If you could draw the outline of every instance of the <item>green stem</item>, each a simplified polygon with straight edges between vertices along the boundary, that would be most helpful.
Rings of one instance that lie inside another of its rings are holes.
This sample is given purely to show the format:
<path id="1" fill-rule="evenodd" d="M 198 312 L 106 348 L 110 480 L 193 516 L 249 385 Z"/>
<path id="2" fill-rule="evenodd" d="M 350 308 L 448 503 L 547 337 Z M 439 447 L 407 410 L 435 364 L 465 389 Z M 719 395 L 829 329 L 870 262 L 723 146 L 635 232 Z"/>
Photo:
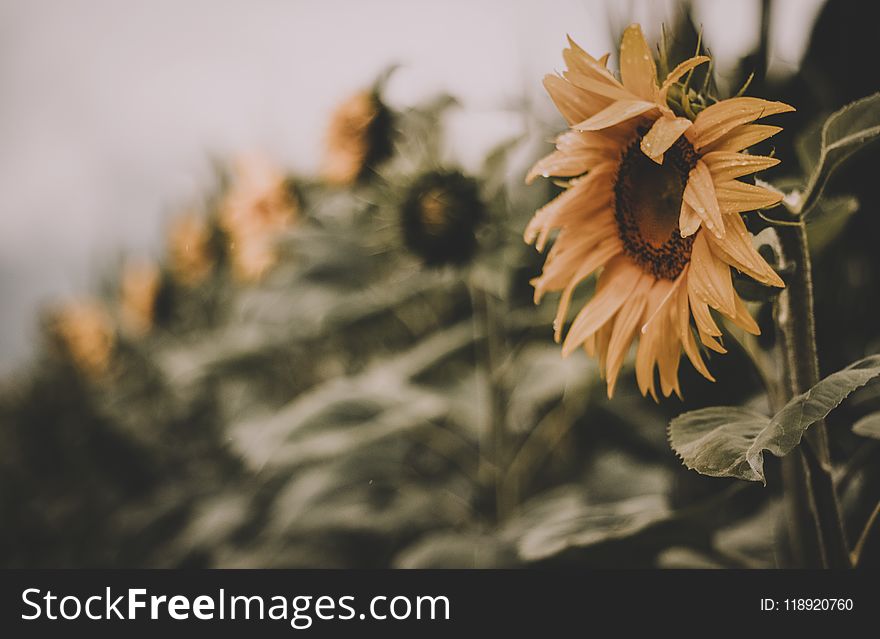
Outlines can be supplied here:
<path id="1" fill-rule="evenodd" d="M 867 521 L 852 553 L 851 554 L 851 561 L 854 566 L 858 566 L 860 562 L 862 553 L 865 545 L 875 524 L 878 520 L 878 516 L 880 516 L 880 502 L 878 502 Z"/>
<path id="2" fill-rule="evenodd" d="M 815 568 L 823 567 L 836 568 L 851 567 L 849 554 L 839 506 L 832 478 L 827 434 L 824 421 L 819 421 L 806 431 L 802 444 L 783 460 L 783 475 L 792 559 L 796 566 Z M 794 271 L 785 289 L 777 299 L 775 314 L 785 366 L 784 395 L 779 401 L 785 402 L 809 389 L 820 380 L 816 346 L 811 267 L 805 227 L 801 224 L 795 227 L 783 227 L 777 229 L 784 258 Z"/>
<path id="3" fill-rule="evenodd" d="M 488 392 L 487 405 L 487 422 L 480 434 L 480 469 L 479 473 L 481 480 L 494 494 L 496 519 L 502 520 L 508 515 L 508 505 L 504 493 L 504 478 L 506 466 L 505 454 L 507 447 L 505 421 L 505 401 L 501 385 L 499 364 L 503 347 L 503 319 L 495 308 L 495 301 L 489 292 L 471 279 L 470 288 L 474 319 L 476 331 L 486 336 L 478 353 L 484 371 L 486 388 Z"/>

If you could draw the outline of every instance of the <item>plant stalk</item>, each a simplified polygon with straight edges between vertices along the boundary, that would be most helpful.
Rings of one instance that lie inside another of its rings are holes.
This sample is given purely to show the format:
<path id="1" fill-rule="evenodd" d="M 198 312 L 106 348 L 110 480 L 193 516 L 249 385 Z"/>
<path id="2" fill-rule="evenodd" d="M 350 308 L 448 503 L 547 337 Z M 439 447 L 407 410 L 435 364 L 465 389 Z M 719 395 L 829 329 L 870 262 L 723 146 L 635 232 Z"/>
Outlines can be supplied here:
<path id="1" fill-rule="evenodd" d="M 503 520 L 508 514 L 509 506 L 504 494 L 504 481 L 507 462 L 505 454 L 507 449 L 505 419 L 505 399 L 500 385 L 499 372 L 499 364 L 503 347 L 504 318 L 497 312 L 496 303 L 491 294 L 478 284 L 471 280 L 470 289 L 474 319 L 476 330 L 486 336 L 482 344 L 478 341 L 478 357 L 481 361 L 484 372 L 484 379 L 488 393 L 487 402 L 487 422 L 481 431 L 479 444 L 480 456 L 479 476 L 481 481 L 494 495 L 495 515 L 497 520 Z"/>
<path id="2" fill-rule="evenodd" d="M 782 460 L 785 501 L 792 561 L 796 567 L 815 568 L 850 568 L 851 564 L 840 508 L 833 483 L 827 433 L 824 421 L 819 421 L 807 430 L 800 446 Z M 785 367 L 782 404 L 811 388 L 820 380 L 816 345 L 811 266 L 805 225 L 777 228 L 785 263 L 794 269 L 776 303 L 775 316 Z"/>

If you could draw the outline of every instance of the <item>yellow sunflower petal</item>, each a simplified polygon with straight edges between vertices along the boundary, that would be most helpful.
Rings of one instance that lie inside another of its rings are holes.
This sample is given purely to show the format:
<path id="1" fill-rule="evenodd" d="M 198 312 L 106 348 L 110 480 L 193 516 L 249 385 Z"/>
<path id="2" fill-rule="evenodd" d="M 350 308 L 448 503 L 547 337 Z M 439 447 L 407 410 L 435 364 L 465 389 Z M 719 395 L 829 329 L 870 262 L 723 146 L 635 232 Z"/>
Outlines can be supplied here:
<path id="1" fill-rule="evenodd" d="M 559 219 L 564 217 L 570 212 L 574 212 L 580 218 L 585 218 L 604 206 L 603 192 L 607 192 L 610 198 L 610 189 L 606 183 L 608 174 L 614 171 L 614 165 L 610 163 L 596 167 L 585 176 L 575 181 L 571 187 L 537 211 L 525 230 L 524 239 L 527 244 L 534 243 L 539 251 L 543 251 L 552 229 L 560 227 Z"/>
<path id="2" fill-rule="evenodd" d="M 654 369 L 657 358 L 657 345 L 659 329 L 659 322 L 643 327 L 639 340 L 636 353 L 635 369 L 637 382 L 641 395 L 646 396 L 649 392 L 656 402 L 657 398 L 654 381 Z M 648 296 L 648 300 L 644 315 L 649 316 L 657 314 L 660 296 L 665 297 L 671 284 L 668 280 L 660 280 Z"/>
<path id="3" fill-rule="evenodd" d="M 545 88 L 561 115 L 565 118 L 569 125 L 582 121 L 591 115 L 603 109 L 607 104 L 607 100 L 593 95 L 573 85 L 561 77 L 554 75 L 547 75 L 544 79 Z"/>
<path id="4" fill-rule="evenodd" d="M 586 267 L 585 261 L 590 261 L 592 254 L 600 244 L 606 243 L 618 245 L 618 251 L 623 244 L 614 232 L 614 217 L 609 213 L 597 215 L 578 226 L 585 232 L 573 234 L 561 231 L 545 262 L 541 275 L 530 281 L 535 287 L 535 302 L 538 303 L 546 292 L 562 290 L 571 283 L 572 278 L 582 269 Z"/>
<path id="5" fill-rule="evenodd" d="M 651 129 L 641 140 L 640 147 L 644 154 L 660 165 L 663 161 L 663 155 L 681 136 L 686 130 L 692 126 L 692 122 L 686 118 L 676 118 L 660 117 L 655 122 Z"/>
<path id="6" fill-rule="evenodd" d="M 662 327 L 665 337 L 658 342 L 657 363 L 661 384 L 661 390 L 664 396 L 669 397 L 673 391 L 681 398 L 678 374 L 680 359 L 680 345 L 673 324 L 673 309 L 669 308 L 664 314 Z"/>
<path id="7" fill-rule="evenodd" d="M 683 196 L 684 202 L 694 209 L 700 217 L 708 230 L 718 237 L 724 237 L 725 233 L 724 223 L 722 218 L 714 182 L 707 166 L 700 159 L 690 172 Z"/>
<path id="8" fill-rule="evenodd" d="M 609 262 L 600 276 L 595 295 L 576 316 L 562 346 L 562 353 L 564 357 L 569 355 L 583 344 L 584 340 L 613 317 L 633 291 L 641 278 L 645 276 L 644 272 L 627 257 L 620 255 Z"/>
<path id="9" fill-rule="evenodd" d="M 652 101 L 657 101 L 658 90 L 656 78 L 656 68 L 651 50 L 646 41 L 638 24 L 633 24 L 624 31 L 620 47 L 620 67 L 621 79 L 624 86 L 635 95 L 645 100 Z"/>
<path id="10" fill-rule="evenodd" d="M 708 239 L 714 253 L 744 273 L 765 285 L 779 287 L 784 287 L 784 283 L 778 275 L 753 246 L 752 237 L 738 213 L 725 214 L 728 232 L 722 241 L 709 235 Z"/>
<path id="11" fill-rule="evenodd" d="M 582 74 L 577 71 L 565 71 L 562 76 L 573 85 L 590 93 L 602 109 L 614 101 L 625 100 L 637 100 L 640 98 L 634 95 L 621 86 L 617 85 L 612 85 Z"/>
<path id="12" fill-rule="evenodd" d="M 699 299 L 729 317 L 734 317 L 736 313 L 734 299 L 735 295 L 729 266 L 712 252 L 704 233 L 700 233 L 696 237 L 692 248 L 688 282 L 689 290 Z"/>
<path id="13" fill-rule="evenodd" d="M 622 88 L 622 86 L 613 75 L 606 67 L 608 57 L 608 53 L 597 60 L 577 44 L 568 35 L 569 48 L 563 50 L 563 57 L 568 69 L 589 78 L 600 81 L 608 85 Z"/>
<path id="14" fill-rule="evenodd" d="M 683 237 L 688 237 L 694 234 L 699 228 L 702 222 L 702 218 L 697 213 L 686 201 L 683 201 L 680 213 L 679 222 L 680 235 Z"/>
<path id="15" fill-rule="evenodd" d="M 731 320 L 747 332 L 753 335 L 760 335 L 761 331 L 758 325 L 750 313 L 742 299 L 738 295 L 735 296 L 736 310 L 735 317 Z"/>
<path id="16" fill-rule="evenodd" d="M 717 183 L 715 187 L 718 202 L 722 210 L 729 213 L 751 211 L 771 207 L 782 201 L 784 195 L 766 188 L 734 180 L 730 181 Z"/>
<path id="17" fill-rule="evenodd" d="M 709 152 L 702 156 L 702 160 L 708 167 L 715 182 L 728 181 L 767 169 L 779 164 L 780 160 L 776 158 L 723 151 Z"/>
<path id="18" fill-rule="evenodd" d="M 667 75 L 660 89 L 659 100 L 661 103 L 665 103 L 667 94 L 670 87 L 689 71 L 700 65 L 710 61 L 710 58 L 706 56 L 695 56 L 681 63 Z"/>
<path id="19" fill-rule="evenodd" d="M 657 108 L 655 103 L 641 100 L 621 100 L 611 104 L 594 115 L 576 124 L 572 124 L 572 128 L 579 131 L 597 131 L 611 127 L 636 117 Z"/>
<path id="20" fill-rule="evenodd" d="M 676 307 L 679 335 L 684 352 L 696 370 L 707 379 L 714 382 L 715 378 L 711 374 L 703 360 L 693 335 L 690 324 L 690 309 L 687 286 L 679 283 L 677 294 Z M 678 279 L 686 278 L 687 266 Z"/>
<path id="21" fill-rule="evenodd" d="M 643 277 L 636 289 L 615 317 L 604 364 L 607 380 L 607 391 L 609 400 L 613 395 L 617 378 L 625 356 L 631 345 L 648 300 L 645 295 L 654 282 L 653 278 Z"/>
<path id="22" fill-rule="evenodd" d="M 744 124 L 736 127 L 710 144 L 706 145 L 703 149 L 704 153 L 717 152 L 735 152 L 746 149 L 767 139 L 782 131 L 782 127 L 759 124 Z"/>
<path id="23" fill-rule="evenodd" d="M 715 103 L 699 113 L 694 123 L 692 140 L 696 148 L 702 148 L 726 134 L 739 125 L 749 123 L 757 119 L 780 113 L 794 111 L 792 106 L 779 102 L 774 102 L 752 97 L 738 97 Z"/>
<path id="24" fill-rule="evenodd" d="M 619 153 L 618 144 L 599 134 L 568 131 L 558 137 L 556 143 L 557 150 L 538 161 L 529 172 L 526 178 L 526 183 L 530 183 L 538 176 L 547 177 L 551 176 L 570 177 L 580 175 L 587 172 L 601 162 L 614 161 L 616 153 Z"/>
<path id="25" fill-rule="evenodd" d="M 622 244 L 618 238 L 612 237 L 602 243 L 584 259 L 564 289 L 560 299 L 554 323 L 554 338 L 557 343 L 561 340 L 563 329 L 570 305 L 571 298 L 576 287 L 596 270 L 606 264 L 609 260 L 622 253 Z"/>

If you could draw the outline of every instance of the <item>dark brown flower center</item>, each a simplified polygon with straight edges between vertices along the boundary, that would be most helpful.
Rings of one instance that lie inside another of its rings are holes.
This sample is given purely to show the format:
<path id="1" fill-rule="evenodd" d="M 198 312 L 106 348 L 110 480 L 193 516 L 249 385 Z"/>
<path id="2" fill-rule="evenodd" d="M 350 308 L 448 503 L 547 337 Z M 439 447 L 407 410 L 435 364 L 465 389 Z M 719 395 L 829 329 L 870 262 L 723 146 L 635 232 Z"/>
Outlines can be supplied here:
<path id="1" fill-rule="evenodd" d="M 681 238 L 678 224 L 684 191 L 689 174 L 696 164 L 698 157 L 693 147 L 683 136 L 665 152 L 662 166 L 649 158 L 640 150 L 641 133 L 622 154 L 614 187 L 616 221 L 625 252 L 645 270 L 658 278 L 675 279 L 689 261 L 695 235 Z"/>

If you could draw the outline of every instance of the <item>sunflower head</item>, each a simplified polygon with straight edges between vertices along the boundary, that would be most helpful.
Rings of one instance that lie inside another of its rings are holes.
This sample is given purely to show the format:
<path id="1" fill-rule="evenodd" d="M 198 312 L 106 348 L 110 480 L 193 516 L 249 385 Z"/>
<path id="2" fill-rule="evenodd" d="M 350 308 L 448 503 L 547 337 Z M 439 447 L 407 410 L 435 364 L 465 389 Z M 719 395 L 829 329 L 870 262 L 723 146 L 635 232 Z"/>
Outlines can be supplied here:
<path id="1" fill-rule="evenodd" d="M 214 266 L 215 258 L 212 249 L 212 229 L 204 217 L 195 212 L 188 212 L 175 218 L 169 227 L 167 239 L 169 266 L 173 279 L 184 286 L 191 287 L 200 283 L 209 275 Z"/>
<path id="2" fill-rule="evenodd" d="M 402 233 L 406 245 L 428 265 L 436 265 L 467 262 L 473 255 L 476 248 L 475 228 L 485 216 L 485 208 L 480 198 L 478 184 L 472 179 L 455 170 L 424 173 L 410 188 L 400 209 Z"/>
<path id="3" fill-rule="evenodd" d="M 277 260 L 276 240 L 279 233 L 295 224 L 299 211 L 298 203 L 290 184 L 282 171 L 263 156 L 249 155 L 240 157 L 234 165 L 231 183 L 220 208 L 220 225 L 228 237 L 228 247 L 234 274 L 243 281 L 255 281 L 261 279 Z"/>
<path id="4" fill-rule="evenodd" d="M 82 374 L 91 379 L 99 379 L 106 373 L 109 367 L 115 340 L 115 332 L 111 316 L 100 302 L 92 300 L 82 300 L 65 304 L 50 314 L 49 324 L 50 332 L 56 344 Z"/>
<path id="5" fill-rule="evenodd" d="M 571 41 L 563 53 L 567 69 L 560 75 L 547 75 L 544 86 L 570 127 L 556 139 L 556 150 L 535 164 L 526 180 L 553 176 L 568 180 L 566 191 L 537 212 L 526 229 L 525 240 L 543 251 L 553 233 L 555 238 L 540 276 L 533 280 L 536 302 L 547 292 L 561 292 L 555 327 L 556 340 L 562 341 L 572 297 L 578 285 L 595 273 L 599 274 L 593 298 L 574 316 L 562 345 L 564 356 L 580 348 L 597 357 L 611 397 L 624 358 L 637 337 L 636 376 L 641 392 L 657 399 L 656 376 L 663 395 L 679 394 L 678 369 L 682 351 L 701 374 L 712 380 L 703 358 L 703 349 L 724 353 L 718 315 L 757 335 L 758 328 L 732 284 L 733 269 L 767 286 L 783 287 L 783 282 L 754 247 L 742 215 L 779 203 L 782 195 L 741 179 L 779 163 L 777 159 L 749 154 L 746 149 L 780 131 L 778 127 L 753 123 L 759 118 L 793 110 L 789 105 L 748 97 L 719 100 L 693 91 L 688 84 L 691 72 L 710 59 L 699 55 L 682 62 L 664 77 L 659 79 L 652 53 L 638 25 L 627 28 L 621 42 L 619 78 L 607 68 L 607 55 L 597 60 Z"/>
<path id="6" fill-rule="evenodd" d="M 321 177 L 328 183 L 338 186 L 348 186 L 353 184 L 365 174 L 366 169 L 379 163 L 388 157 L 391 151 L 391 111 L 382 103 L 377 90 L 364 90 L 351 96 L 339 105 L 331 115 L 325 137 L 325 146 L 321 166 Z"/>
<path id="7" fill-rule="evenodd" d="M 120 320 L 122 328 L 132 336 L 143 336 L 151 330 L 156 320 L 156 311 L 161 283 L 161 273 L 157 264 L 147 260 L 129 260 L 124 264 L 121 277 L 119 294 L 120 298 Z"/>

